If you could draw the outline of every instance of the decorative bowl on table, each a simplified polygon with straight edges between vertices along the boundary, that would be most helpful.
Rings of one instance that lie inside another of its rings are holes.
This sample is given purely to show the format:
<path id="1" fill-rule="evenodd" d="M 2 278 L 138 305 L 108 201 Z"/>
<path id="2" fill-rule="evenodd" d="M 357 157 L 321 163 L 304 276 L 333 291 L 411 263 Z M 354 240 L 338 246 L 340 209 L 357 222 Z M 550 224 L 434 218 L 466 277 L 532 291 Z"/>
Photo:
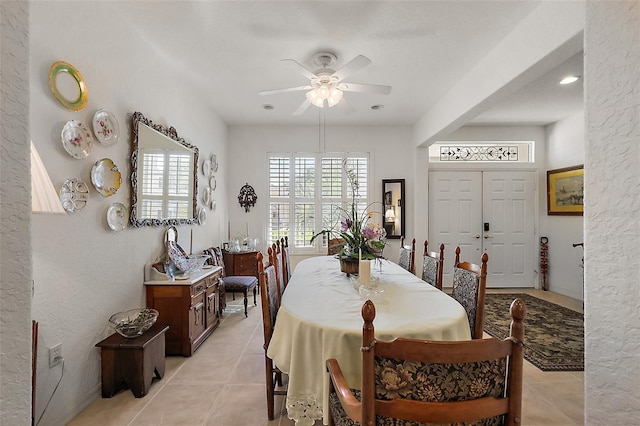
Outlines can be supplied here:
<path id="1" fill-rule="evenodd" d="M 368 285 L 364 284 L 359 286 L 358 290 L 360 297 L 364 300 L 370 300 L 374 302 L 379 302 L 383 300 L 385 290 L 381 287 L 376 284 L 370 284 Z"/>
<path id="2" fill-rule="evenodd" d="M 174 241 L 169 241 L 167 244 L 167 249 L 169 257 L 174 264 L 176 265 L 178 269 L 185 273 L 190 273 L 202 270 L 204 265 L 211 256 L 209 255 L 187 255 L 185 251 Z"/>
<path id="3" fill-rule="evenodd" d="M 109 319 L 109 324 L 116 332 L 125 337 L 130 338 L 134 338 L 140 336 L 152 326 L 156 321 L 159 314 L 157 310 L 149 308 L 140 308 L 127 311 L 115 313 Z"/>

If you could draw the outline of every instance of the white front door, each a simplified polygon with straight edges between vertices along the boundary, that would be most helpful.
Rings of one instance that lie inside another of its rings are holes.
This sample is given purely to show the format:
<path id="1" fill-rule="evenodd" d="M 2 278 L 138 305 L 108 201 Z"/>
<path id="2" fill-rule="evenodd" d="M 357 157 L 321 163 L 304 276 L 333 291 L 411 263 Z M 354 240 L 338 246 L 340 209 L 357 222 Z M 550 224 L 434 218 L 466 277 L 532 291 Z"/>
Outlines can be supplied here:
<path id="1" fill-rule="evenodd" d="M 429 175 L 429 231 L 430 249 L 434 250 L 442 242 L 445 246 L 444 286 L 451 286 L 451 273 L 455 255 L 454 251 L 457 246 L 461 248 L 461 260 L 480 264 L 482 253 L 486 251 L 489 257 L 487 287 L 533 287 L 535 282 L 535 202 L 534 173 L 514 171 L 502 172 L 466 172 L 432 171 Z"/>

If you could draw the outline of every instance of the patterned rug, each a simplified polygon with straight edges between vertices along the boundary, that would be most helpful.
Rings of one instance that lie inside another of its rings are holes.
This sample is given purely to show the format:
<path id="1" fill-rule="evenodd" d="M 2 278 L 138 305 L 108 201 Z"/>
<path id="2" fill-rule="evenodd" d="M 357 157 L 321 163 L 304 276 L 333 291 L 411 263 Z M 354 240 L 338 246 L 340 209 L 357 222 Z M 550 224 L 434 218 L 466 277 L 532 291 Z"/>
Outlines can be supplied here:
<path id="1" fill-rule="evenodd" d="M 509 309 L 512 301 L 519 297 L 525 302 L 527 310 L 525 321 L 525 345 L 524 358 L 543 371 L 584 371 L 584 325 L 583 314 L 526 294 L 487 294 L 485 298 L 485 308 L 484 331 L 494 337 L 501 339 L 508 337 L 510 321 Z"/>

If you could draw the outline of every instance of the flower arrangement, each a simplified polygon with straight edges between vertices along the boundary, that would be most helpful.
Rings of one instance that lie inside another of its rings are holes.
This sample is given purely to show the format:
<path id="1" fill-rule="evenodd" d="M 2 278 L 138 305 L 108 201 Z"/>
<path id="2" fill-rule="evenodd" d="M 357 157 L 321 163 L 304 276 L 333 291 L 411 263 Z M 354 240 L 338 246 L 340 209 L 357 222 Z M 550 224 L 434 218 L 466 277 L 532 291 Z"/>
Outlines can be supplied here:
<path id="1" fill-rule="evenodd" d="M 371 206 L 376 203 L 371 203 L 361 211 L 358 210 L 356 201 L 358 193 L 359 185 L 356 174 L 352 169 L 347 169 L 346 160 L 343 160 L 342 166 L 346 173 L 349 183 L 351 189 L 352 201 L 349 208 L 336 207 L 344 218 L 329 229 L 324 229 L 313 236 L 310 241 L 311 243 L 318 237 L 322 235 L 329 237 L 340 237 L 346 242 L 339 254 L 341 258 L 351 258 L 355 260 L 362 259 L 380 259 L 386 244 L 386 232 L 383 227 L 368 222 L 374 216 L 374 212 L 370 211 Z"/>

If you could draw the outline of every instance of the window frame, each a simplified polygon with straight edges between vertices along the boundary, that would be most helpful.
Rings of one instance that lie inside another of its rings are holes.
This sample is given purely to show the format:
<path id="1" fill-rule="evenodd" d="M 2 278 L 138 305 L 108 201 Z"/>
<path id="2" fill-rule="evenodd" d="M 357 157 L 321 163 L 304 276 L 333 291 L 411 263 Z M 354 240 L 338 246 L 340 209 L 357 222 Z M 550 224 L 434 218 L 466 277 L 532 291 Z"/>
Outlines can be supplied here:
<path id="1" fill-rule="evenodd" d="M 301 246 L 296 243 L 296 216 L 295 205 L 304 203 L 314 205 L 314 214 L 313 235 L 319 232 L 324 228 L 323 219 L 323 207 L 329 204 L 347 208 L 352 200 L 351 190 L 349 186 L 347 177 L 342 165 L 343 160 L 354 158 L 366 160 L 366 184 L 362 186 L 366 196 L 357 200 L 358 204 L 369 205 L 371 201 L 371 166 L 370 153 L 366 152 L 268 152 L 267 157 L 267 164 L 269 177 L 268 188 L 267 213 L 268 217 L 267 224 L 267 240 L 270 244 L 275 233 L 272 229 L 273 222 L 272 213 L 272 204 L 288 205 L 289 216 L 287 230 L 278 234 L 277 238 L 288 235 L 290 253 L 311 255 L 326 253 L 327 247 L 327 238 L 318 238 L 311 244 Z M 314 196 L 297 196 L 296 191 L 296 165 L 296 160 L 302 158 L 314 158 Z M 328 158 L 339 159 L 341 174 L 340 189 L 341 193 L 339 197 L 331 196 L 323 197 L 323 160 Z M 273 172 L 271 165 L 273 158 L 288 158 L 288 195 L 282 196 L 272 195 L 271 178 Z"/>

